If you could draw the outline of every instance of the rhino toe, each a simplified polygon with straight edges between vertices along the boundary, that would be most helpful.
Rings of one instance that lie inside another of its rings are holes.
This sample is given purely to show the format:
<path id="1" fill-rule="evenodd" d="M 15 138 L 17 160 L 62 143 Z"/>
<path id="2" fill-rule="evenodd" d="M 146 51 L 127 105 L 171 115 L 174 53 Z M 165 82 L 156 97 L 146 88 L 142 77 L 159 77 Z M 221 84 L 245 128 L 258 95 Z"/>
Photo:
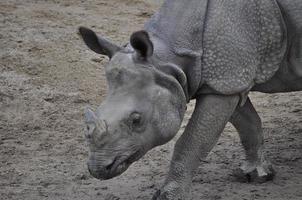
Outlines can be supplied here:
<path id="1" fill-rule="evenodd" d="M 234 171 L 233 175 L 236 177 L 237 181 L 242 182 L 249 182 L 262 183 L 273 180 L 274 177 L 276 173 L 271 164 L 263 164 L 261 165 L 255 166 L 253 169 L 245 170 L 241 168 L 238 169 Z"/>

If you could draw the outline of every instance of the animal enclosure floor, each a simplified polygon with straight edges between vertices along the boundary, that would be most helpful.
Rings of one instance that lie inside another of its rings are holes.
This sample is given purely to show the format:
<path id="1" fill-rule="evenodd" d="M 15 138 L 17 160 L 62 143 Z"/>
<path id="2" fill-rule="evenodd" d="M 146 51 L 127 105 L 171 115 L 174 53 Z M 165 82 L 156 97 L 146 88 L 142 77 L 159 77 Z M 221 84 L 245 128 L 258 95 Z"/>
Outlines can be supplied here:
<path id="1" fill-rule="evenodd" d="M 0 5 L 0 148 L 0 200 L 40 200 L 44 199 L 55 200 L 106 200 L 113 199 L 129 200 L 150 199 L 165 177 L 176 138 L 169 143 L 151 151 L 142 159 L 130 167 L 123 175 L 111 180 L 101 182 L 91 177 L 86 167 L 87 148 L 84 141 L 83 111 L 85 106 L 90 105 L 95 108 L 104 99 L 106 92 L 106 83 L 104 75 L 104 65 L 108 60 L 93 53 L 84 45 L 77 34 L 77 27 L 83 25 L 91 28 L 122 45 L 127 41 L 131 32 L 139 29 L 159 6 L 151 0 L 21 0 L 1 0 Z M 302 92 L 268 95 L 253 92 L 251 98 L 263 120 L 265 135 L 265 150 L 268 157 L 275 166 L 278 175 L 273 181 L 262 184 L 239 183 L 232 175 L 232 171 L 244 160 L 244 153 L 235 130 L 229 124 L 218 143 L 205 161 L 204 160 L 193 179 L 192 194 L 194 200 L 252 200 L 256 199 L 279 200 L 302 200 Z M 186 123 L 194 104 L 190 104 L 185 120 Z"/>

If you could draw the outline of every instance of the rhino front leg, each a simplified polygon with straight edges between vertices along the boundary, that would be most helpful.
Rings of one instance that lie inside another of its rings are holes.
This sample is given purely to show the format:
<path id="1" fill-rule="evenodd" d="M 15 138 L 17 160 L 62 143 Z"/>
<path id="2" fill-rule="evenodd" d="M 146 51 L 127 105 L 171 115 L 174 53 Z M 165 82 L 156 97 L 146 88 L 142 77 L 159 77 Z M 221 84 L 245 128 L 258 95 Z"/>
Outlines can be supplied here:
<path id="1" fill-rule="evenodd" d="M 235 175 L 241 179 L 244 178 L 244 180 L 256 182 L 264 182 L 270 180 L 274 177 L 274 171 L 270 163 L 265 160 L 263 153 L 263 133 L 262 129 L 261 120 L 255 109 L 252 104 L 249 98 L 248 98 L 244 106 L 236 109 L 230 120 L 239 133 L 241 141 L 246 153 L 246 162 L 239 168 L 241 169 L 236 170 Z"/>
<path id="2" fill-rule="evenodd" d="M 196 106 L 191 118 L 184 132 L 175 145 L 174 153 L 172 159 L 168 176 L 162 188 L 154 195 L 153 200 L 181 200 L 185 199 L 189 192 L 191 182 L 194 170 L 198 167 L 199 161 L 207 156 L 217 141 L 226 124 L 229 120 L 235 109 L 239 101 L 239 96 L 205 95 L 207 96 L 201 96 L 196 99 Z"/>

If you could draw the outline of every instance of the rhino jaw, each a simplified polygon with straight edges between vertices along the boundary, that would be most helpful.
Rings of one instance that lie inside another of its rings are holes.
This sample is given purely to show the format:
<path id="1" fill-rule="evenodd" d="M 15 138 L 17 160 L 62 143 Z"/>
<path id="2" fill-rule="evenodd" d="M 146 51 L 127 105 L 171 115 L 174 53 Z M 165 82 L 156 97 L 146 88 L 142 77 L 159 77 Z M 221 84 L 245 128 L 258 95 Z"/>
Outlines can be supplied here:
<path id="1" fill-rule="evenodd" d="M 120 175 L 128 169 L 130 165 L 136 161 L 144 155 L 140 152 L 142 151 L 136 151 L 135 153 L 131 154 L 128 156 L 119 157 L 117 156 L 111 163 L 106 166 L 99 168 L 93 163 L 96 161 L 90 160 L 87 163 L 89 172 L 93 177 L 98 179 L 101 180 L 106 180 L 111 179 L 115 177 Z"/>

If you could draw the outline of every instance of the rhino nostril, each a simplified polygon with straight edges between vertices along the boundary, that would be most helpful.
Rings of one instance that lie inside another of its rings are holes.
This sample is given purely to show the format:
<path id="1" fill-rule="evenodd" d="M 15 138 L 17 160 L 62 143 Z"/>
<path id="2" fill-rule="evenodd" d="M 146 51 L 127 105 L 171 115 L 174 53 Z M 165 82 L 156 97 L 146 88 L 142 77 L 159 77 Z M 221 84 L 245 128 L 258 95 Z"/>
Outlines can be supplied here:
<path id="1" fill-rule="evenodd" d="M 107 171 L 108 170 L 111 170 L 115 163 L 116 163 L 117 159 L 116 157 L 110 164 L 105 167 Z"/>
<path id="2" fill-rule="evenodd" d="M 92 171 L 88 165 L 88 170 L 91 175 L 92 173 Z"/>
<path id="3" fill-rule="evenodd" d="M 93 176 L 96 177 L 96 171 L 93 169 L 92 169 L 90 165 L 88 165 L 88 169 L 89 173 Z"/>

